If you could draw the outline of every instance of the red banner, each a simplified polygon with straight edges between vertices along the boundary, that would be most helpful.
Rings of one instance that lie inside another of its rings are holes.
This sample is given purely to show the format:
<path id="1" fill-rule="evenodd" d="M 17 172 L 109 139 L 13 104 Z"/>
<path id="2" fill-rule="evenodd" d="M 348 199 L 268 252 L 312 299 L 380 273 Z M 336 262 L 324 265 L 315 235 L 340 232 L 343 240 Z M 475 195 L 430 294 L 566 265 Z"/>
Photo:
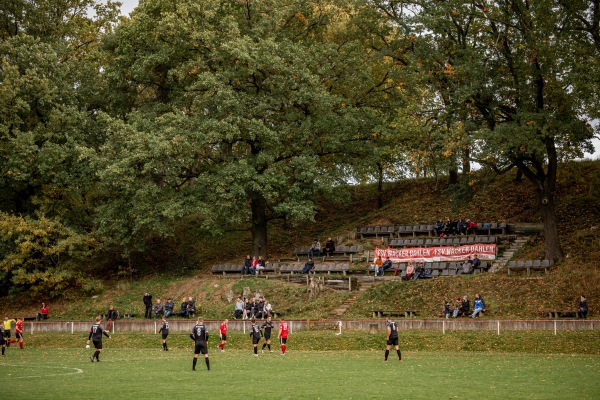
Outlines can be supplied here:
<path id="1" fill-rule="evenodd" d="M 410 261 L 417 262 L 461 261 L 468 259 L 471 256 L 477 255 L 480 260 L 495 260 L 497 246 L 493 244 L 476 244 L 472 245 L 465 245 L 456 247 L 450 246 L 445 246 L 425 248 L 411 248 L 397 249 L 393 248 L 383 249 L 375 248 L 375 257 L 381 256 L 383 260 L 388 257 L 394 262 L 406 262 Z"/>

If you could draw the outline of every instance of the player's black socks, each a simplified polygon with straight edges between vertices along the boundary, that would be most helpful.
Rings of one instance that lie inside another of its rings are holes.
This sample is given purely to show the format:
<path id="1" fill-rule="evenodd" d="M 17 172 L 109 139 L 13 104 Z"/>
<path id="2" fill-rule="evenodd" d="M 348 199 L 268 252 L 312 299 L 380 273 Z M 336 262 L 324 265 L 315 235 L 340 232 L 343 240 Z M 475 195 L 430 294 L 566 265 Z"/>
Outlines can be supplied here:
<path id="1" fill-rule="evenodd" d="M 99 354 L 100 352 L 96 350 L 93 356 L 92 357 L 92 358 L 96 358 L 99 362 Z"/>
<path id="2" fill-rule="evenodd" d="M 257 354 L 257 346 L 255 346 L 254 349 L 254 354 Z"/>
<path id="3" fill-rule="evenodd" d="M 387 361 L 389 354 L 389 350 L 386 350 L 385 353 L 385 360 Z"/>
<path id="4" fill-rule="evenodd" d="M 193 358 L 193 370 L 195 370 L 197 362 L 197 358 Z"/>
<path id="5" fill-rule="evenodd" d="M 3 345 L 2 350 L 2 355 L 6 354 L 5 353 L 5 348 Z"/>
<path id="6" fill-rule="evenodd" d="M 262 347 L 262 350 L 264 350 L 267 345 L 265 342 Z"/>
<path id="7" fill-rule="evenodd" d="M 402 359 L 401 354 L 401 352 L 398 348 L 397 353 L 399 361 L 400 360 Z"/>
<path id="8" fill-rule="evenodd" d="M 267 346 L 268 346 L 269 351 L 271 351 L 271 347 L 269 343 Z"/>
<path id="9" fill-rule="evenodd" d="M 163 350 L 166 350 L 167 348 L 166 342 L 163 342 L 162 346 L 163 344 Z"/>
<path id="10" fill-rule="evenodd" d="M 207 368 L 207 370 L 210 370 L 210 364 L 208 356 L 207 358 L 206 356 L 205 361 Z"/>

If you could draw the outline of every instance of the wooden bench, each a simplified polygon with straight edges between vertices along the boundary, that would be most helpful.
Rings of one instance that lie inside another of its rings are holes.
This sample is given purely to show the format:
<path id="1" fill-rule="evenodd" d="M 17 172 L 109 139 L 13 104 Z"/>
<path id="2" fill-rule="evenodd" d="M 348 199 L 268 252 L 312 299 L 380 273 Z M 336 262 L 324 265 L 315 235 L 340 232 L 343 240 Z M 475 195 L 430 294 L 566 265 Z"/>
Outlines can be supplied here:
<path id="1" fill-rule="evenodd" d="M 38 317 L 34 316 L 35 317 L 24 317 L 24 321 L 34 321 L 38 320 Z"/>
<path id="2" fill-rule="evenodd" d="M 577 312 L 572 310 L 549 310 L 548 312 L 547 310 L 548 317 L 552 319 L 565 318 L 576 318 L 577 316 Z"/>
<path id="3" fill-rule="evenodd" d="M 417 313 L 417 311 L 411 310 L 403 310 L 405 311 L 397 310 L 372 310 L 373 316 L 375 318 L 377 318 L 387 316 L 396 316 L 400 317 L 404 316 L 406 318 L 411 318 L 416 317 Z"/>

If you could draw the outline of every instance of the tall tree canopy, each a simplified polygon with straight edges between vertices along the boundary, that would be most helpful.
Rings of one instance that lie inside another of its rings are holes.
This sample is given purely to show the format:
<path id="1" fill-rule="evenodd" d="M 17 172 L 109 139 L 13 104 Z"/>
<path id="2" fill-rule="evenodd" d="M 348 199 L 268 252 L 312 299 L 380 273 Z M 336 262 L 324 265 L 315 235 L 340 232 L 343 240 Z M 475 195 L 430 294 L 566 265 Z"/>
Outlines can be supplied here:
<path id="1" fill-rule="evenodd" d="M 454 147 L 462 150 L 463 162 L 475 161 L 498 172 L 505 172 L 515 167 L 534 184 L 545 229 L 546 257 L 557 262 L 562 256 L 556 219 L 554 195 L 557 169 L 560 161 L 582 155 L 583 150 L 591 149 L 592 129 L 589 122 L 597 103 L 598 81 L 581 74 L 581 63 L 589 63 L 592 68 L 597 68 L 599 57 L 596 41 L 598 2 L 544 0 L 540 1 L 508 0 L 493 2 L 482 0 L 454 0 L 442 2 L 422 1 L 396 1 L 374 2 L 394 23 L 403 25 L 418 38 L 417 44 L 433 50 L 424 53 L 417 52 L 415 73 L 430 77 L 430 84 L 435 88 L 447 127 L 454 131 Z"/>
<path id="2" fill-rule="evenodd" d="M 141 3 L 128 22 L 121 25 L 106 43 L 111 62 L 105 73 L 112 79 L 114 102 L 110 112 L 112 124 L 106 144 L 93 158 L 101 166 L 103 186 L 117 200 L 104 205 L 101 212 L 106 218 L 123 222 L 117 233 L 126 237 L 160 227 L 168 235 L 168 221 L 184 215 L 195 215 L 206 231 L 219 231 L 227 226 L 247 224 L 252 232 L 254 254 L 263 255 L 267 252 L 267 227 L 270 220 L 284 218 L 289 221 L 311 221 L 315 212 L 314 193 L 321 187 L 331 187 L 338 180 L 335 174 L 325 173 L 320 161 L 325 157 L 347 155 L 350 148 L 364 145 L 380 121 L 375 104 L 384 91 L 396 90 L 387 75 L 395 63 L 370 50 L 360 26 L 371 13 L 361 14 L 361 3 L 353 1 L 280 1 L 265 0 L 243 1 L 169 1 L 149 0 Z"/>

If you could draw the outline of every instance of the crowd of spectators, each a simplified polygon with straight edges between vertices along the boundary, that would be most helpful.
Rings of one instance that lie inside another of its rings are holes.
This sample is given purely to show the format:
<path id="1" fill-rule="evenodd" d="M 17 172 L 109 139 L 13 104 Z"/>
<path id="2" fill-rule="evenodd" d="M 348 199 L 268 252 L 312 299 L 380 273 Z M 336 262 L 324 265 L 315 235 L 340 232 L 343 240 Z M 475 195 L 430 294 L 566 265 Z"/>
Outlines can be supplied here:
<path id="1" fill-rule="evenodd" d="M 261 296 L 256 299 L 255 297 L 242 299 L 240 296 L 236 300 L 233 319 L 265 319 L 273 315 L 272 305 L 265 299 Z"/>
<path id="2" fill-rule="evenodd" d="M 477 224 L 475 222 L 468 218 L 464 220 L 460 218 L 452 220 L 448 217 L 445 222 L 440 219 L 434 224 L 434 229 L 436 236 L 443 237 L 461 235 L 468 235 L 476 233 L 477 228 Z"/>
<path id="3" fill-rule="evenodd" d="M 462 296 L 462 300 L 459 296 L 454 303 L 454 307 L 451 312 L 451 307 L 449 302 L 447 300 L 444 304 L 444 309 L 443 313 L 446 319 L 451 317 L 456 318 L 461 316 L 475 318 L 481 314 L 481 313 L 486 311 L 486 307 L 483 298 L 477 293 L 473 302 L 473 309 L 471 313 L 471 305 L 467 295 Z"/>

